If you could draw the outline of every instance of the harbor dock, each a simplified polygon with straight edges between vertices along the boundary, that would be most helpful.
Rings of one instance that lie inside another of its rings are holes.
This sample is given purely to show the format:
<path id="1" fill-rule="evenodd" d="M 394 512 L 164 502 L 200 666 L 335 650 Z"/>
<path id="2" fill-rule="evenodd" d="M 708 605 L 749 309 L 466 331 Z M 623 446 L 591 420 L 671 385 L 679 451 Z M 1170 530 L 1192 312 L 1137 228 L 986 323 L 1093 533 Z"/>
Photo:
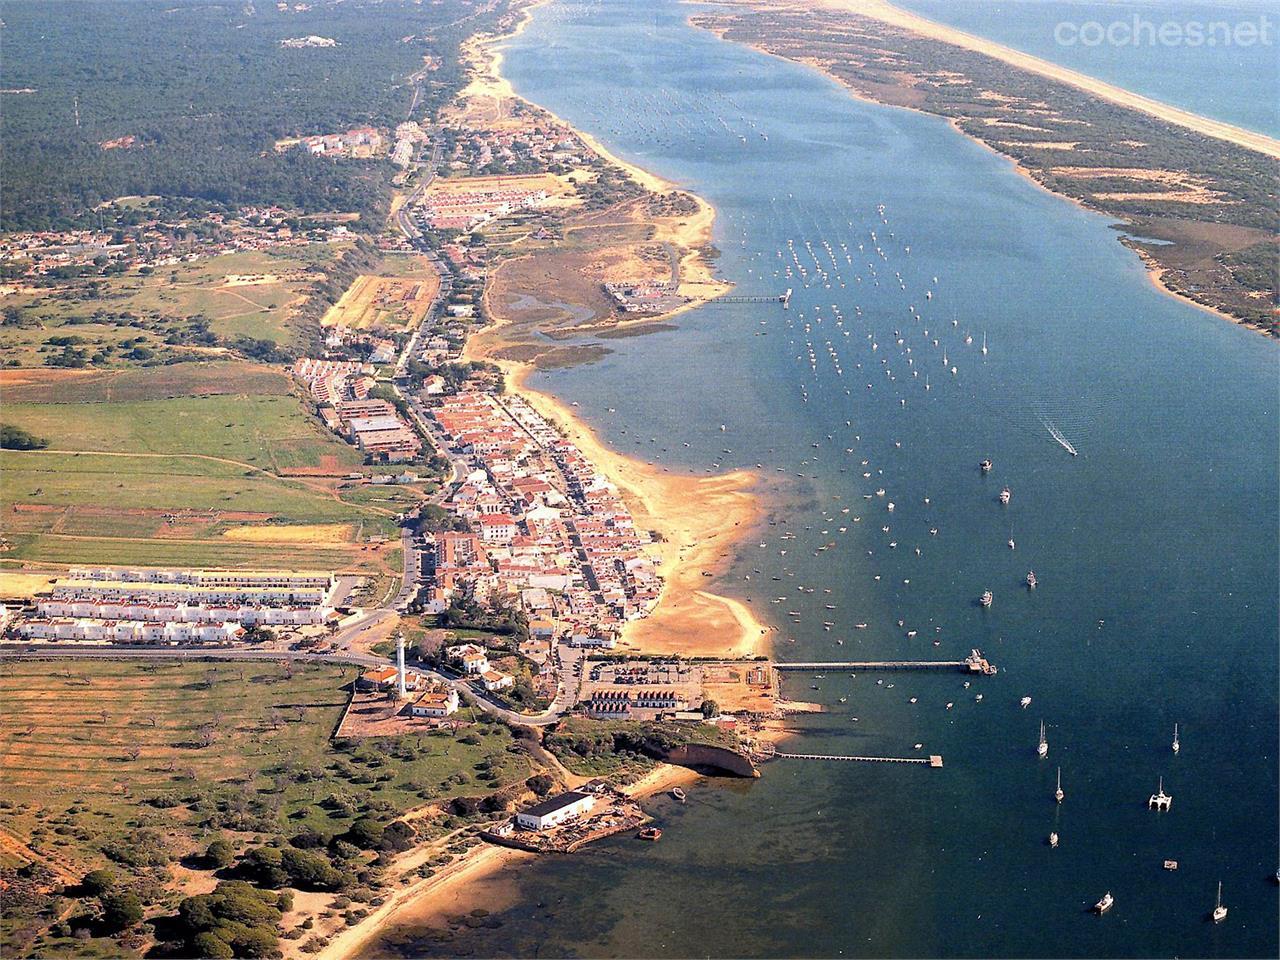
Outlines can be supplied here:
<path id="1" fill-rule="evenodd" d="M 967 659 L 956 661 L 904 660 L 886 661 L 799 661 L 774 663 L 774 669 L 778 671 L 873 670 L 957 670 L 968 673 L 990 676 L 996 674 L 997 670 L 975 647 Z"/>

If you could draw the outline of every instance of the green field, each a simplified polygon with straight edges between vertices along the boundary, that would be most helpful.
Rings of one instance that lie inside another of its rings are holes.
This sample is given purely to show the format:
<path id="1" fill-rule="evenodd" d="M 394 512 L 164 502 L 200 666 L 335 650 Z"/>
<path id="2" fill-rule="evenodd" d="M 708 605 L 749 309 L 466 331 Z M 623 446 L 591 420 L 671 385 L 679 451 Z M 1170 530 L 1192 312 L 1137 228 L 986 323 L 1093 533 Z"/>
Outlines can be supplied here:
<path id="1" fill-rule="evenodd" d="M 46 404 L 6 403 L 3 420 L 48 440 L 50 450 L 204 455 L 273 470 L 301 467 L 355 467 L 362 462 L 358 451 L 329 433 L 306 414 L 297 398 L 277 396 L 213 396 L 113 403 Z"/>
<path id="2" fill-rule="evenodd" d="M 100 504 L 122 509 L 242 511 L 279 515 L 298 522 L 329 522 L 375 516 L 374 512 L 341 502 L 297 480 L 279 478 L 256 469 L 197 456 L 148 456 L 2 451 L 0 455 L 0 469 L 4 476 L 4 497 L 11 504 L 43 504 L 61 506 Z"/>

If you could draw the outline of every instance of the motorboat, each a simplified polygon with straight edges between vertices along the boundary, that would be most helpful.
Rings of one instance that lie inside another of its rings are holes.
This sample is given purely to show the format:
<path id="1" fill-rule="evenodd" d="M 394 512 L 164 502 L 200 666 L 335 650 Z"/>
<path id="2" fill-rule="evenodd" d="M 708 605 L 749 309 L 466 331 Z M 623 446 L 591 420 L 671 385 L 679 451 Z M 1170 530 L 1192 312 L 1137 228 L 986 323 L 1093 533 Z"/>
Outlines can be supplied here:
<path id="1" fill-rule="evenodd" d="M 1105 913 L 1113 907 L 1114 903 L 1114 896 L 1108 891 L 1094 906 L 1093 910 L 1100 915 Z"/>
<path id="2" fill-rule="evenodd" d="M 1218 923 L 1224 920 L 1228 913 L 1228 908 L 1223 905 L 1221 896 L 1222 886 L 1221 881 L 1219 881 L 1216 903 L 1211 915 L 1212 921 Z"/>
<path id="3" fill-rule="evenodd" d="M 1045 723 L 1041 721 L 1039 739 L 1037 749 L 1038 756 L 1043 757 L 1047 756 L 1048 750 L 1048 744 L 1046 736 Z"/>

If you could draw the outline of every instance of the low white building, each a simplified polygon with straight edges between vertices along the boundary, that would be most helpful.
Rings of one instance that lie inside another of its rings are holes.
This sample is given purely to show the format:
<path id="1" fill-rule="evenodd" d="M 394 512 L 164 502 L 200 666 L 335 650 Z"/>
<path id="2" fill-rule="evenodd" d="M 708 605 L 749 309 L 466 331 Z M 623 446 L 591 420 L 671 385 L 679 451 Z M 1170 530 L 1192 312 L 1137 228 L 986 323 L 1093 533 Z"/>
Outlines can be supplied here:
<path id="1" fill-rule="evenodd" d="M 570 791 L 540 802 L 518 813 L 516 819 L 518 826 L 533 830 L 547 830 L 566 821 L 584 816 L 594 808 L 596 797 L 590 794 Z"/>
<path id="2" fill-rule="evenodd" d="M 410 707 L 410 714 L 418 717 L 439 718 L 444 718 L 457 711 L 459 704 L 458 692 L 451 687 L 435 687 L 424 692 Z"/>
<path id="3" fill-rule="evenodd" d="M 511 675 L 495 670 L 490 670 L 483 673 L 481 677 L 485 690 L 490 692 L 494 692 L 511 687 L 514 683 L 514 679 Z"/>
<path id="4" fill-rule="evenodd" d="M 451 661 L 465 674 L 479 676 L 490 670 L 490 666 L 485 649 L 475 644 L 462 644 L 446 648 L 446 656 Z"/>

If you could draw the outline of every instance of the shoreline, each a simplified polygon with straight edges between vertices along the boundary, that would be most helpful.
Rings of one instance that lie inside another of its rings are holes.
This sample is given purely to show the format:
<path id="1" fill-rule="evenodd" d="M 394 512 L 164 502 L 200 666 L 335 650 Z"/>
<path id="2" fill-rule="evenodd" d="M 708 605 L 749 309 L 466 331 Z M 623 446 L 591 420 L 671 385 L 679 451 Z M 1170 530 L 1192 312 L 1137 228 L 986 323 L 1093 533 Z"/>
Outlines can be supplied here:
<path id="1" fill-rule="evenodd" d="M 687 21 L 689 25 L 713 34 L 725 42 L 747 47 L 758 53 L 812 69 L 836 84 L 850 96 L 860 102 L 907 111 L 946 122 L 957 134 L 982 147 L 1007 163 L 1015 174 L 1051 196 L 1068 202 L 1089 213 L 1110 219 L 1112 226 L 1131 226 L 1123 218 L 1092 207 L 1081 199 L 1053 190 L 1038 179 L 1013 156 L 1003 153 L 984 140 L 964 130 L 956 119 L 906 104 L 886 102 L 857 89 L 825 68 L 822 62 L 811 57 L 791 58 L 767 49 L 757 43 L 726 39 L 722 32 L 693 24 L 691 14 Z M 1137 257 L 1143 266 L 1149 283 L 1159 293 L 1225 321 L 1271 339 L 1276 336 L 1265 327 L 1194 299 L 1166 285 L 1162 278 L 1167 269 L 1146 251 L 1126 242 L 1123 234 L 1116 239 Z M 955 40 L 926 33 L 906 23 L 879 16 L 856 5 L 860 0 L 821 0 L 824 4 L 833 9 L 867 16 L 931 39 L 964 47 Z M 726 0 L 727 7 L 751 7 L 756 5 L 749 0 Z M 865 0 L 870 4 L 898 10 L 882 0 Z M 999 55 L 973 47 L 965 48 L 1004 60 Z M 1045 73 L 1048 78 L 1071 82 Z M 1142 110 L 1136 105 L 1120 104 Z M 919 18 L 926 23 L 935 23 Z"/>
<path id="2" fill-rule="evenodd" d="M 822 5 L 828 8 L 867 16 L 931 39 L 937 40 L 997 59 L 1014 67 L 1066 84 L 1115 104 L 1147 114 L 1156 118 L 1273 158 L 1280 159 L 1280 142 L 1269 136 L 1195 113 L 1135 92 L 1045 59 L 905 10 L 886 0 L 821 0 Z"/>
<path id="3" fill-rule="evenodd" d="M 765 511 L 753 489 L 759 479 L 746 469 L 707 477 L 679 473 L 653 466 L 607 447 L 568 403 L 526 384 L 534 365 L 491 356 L 502 345 L 501 330 L 508 321 L 488 303 L 492 324 L 470 336 L 462 354 L 463 360 L 486 360 L 502 368 L 508 387 L 560 428 L 593 464 L 618 487 L 639 528 L 657 530 L 664 540 L 656 545 L 663 584 L 659 601 L 649 616 L 624 625 L 620 647 L 641 652 L 697 655 L 752 656 L 768 652 L 771 629 L 741 600 L 706 590 L 704 571 L 714 579 L 728 564 L 724 562 L 762 519 Z M 474 51 L 477 75 L 459 97 L 484 96 L 516 99 L 542 112 L 569 129 L 606 162 L 618 166 L 653 194 L 679 190 L 696 201 L 697 212 L 675 224 L 655 222 L 655 239 L 682 247 L 680 287 L 691 300 L 668 313 L 617 322 L 612 328 L 663 323 L 729 290 L 733 285 L 716 278 L 700 251 L 710 243 L 716 210 L 705 199 L 616 156 L 591 135 L 517 93 L 501 72 L 502 52 L 495 48 L 526 28 L 533 10 L 551 0 L 536 0 L 526 8 L 515 33 L 477 39 Z"/>
<path id="4" fill-rule="evenodd" d="M 647 653 L 679 653 L 696 656 L 753 656 L 768 652 L 770 628 L 741 600 L 703 589 L 706 571 L 712 579 L 728 565 L 723 562 L 763 517 L 763 508 L 754 492 L 758 477 L 743 469 L 707 477 L 667 472 L 608 448 L 573 410 L 558 398 L 528 386 L 524 381 L 532 371 L 530 365 L 500 360 L 510 388 L 561 429 L 620 490 L 639 528 L 658 530 L 665 540 L 657 545 L 663 585 L 657 606 L 648 617 L 626 623 L 619 646 Z"/>
<path id="5" fill-rule="evenodd" d="M 386 902 L 357 923 L 338 932 L 315 958 L 319 960 L 349 960 L 354 957 L 377 956 L 368 951 L 382 932 L 401 925 L 430 926 L 432 922 L 467 913 L 483 901 L 492 904 L 494 895 L 501 898 L 510 891 L 502 889 L 499 877 L 509 869 L 537 861 L 541 855 L 481 842 L 435 875 L 415 881 L 388 896 Z M 637 781 L 621 788 L 622 792 L 637 800 L 648 798 L 678 785 L 686 785 L 697 781 L 702 775 L 691 769 L 660 762 Z"/>

